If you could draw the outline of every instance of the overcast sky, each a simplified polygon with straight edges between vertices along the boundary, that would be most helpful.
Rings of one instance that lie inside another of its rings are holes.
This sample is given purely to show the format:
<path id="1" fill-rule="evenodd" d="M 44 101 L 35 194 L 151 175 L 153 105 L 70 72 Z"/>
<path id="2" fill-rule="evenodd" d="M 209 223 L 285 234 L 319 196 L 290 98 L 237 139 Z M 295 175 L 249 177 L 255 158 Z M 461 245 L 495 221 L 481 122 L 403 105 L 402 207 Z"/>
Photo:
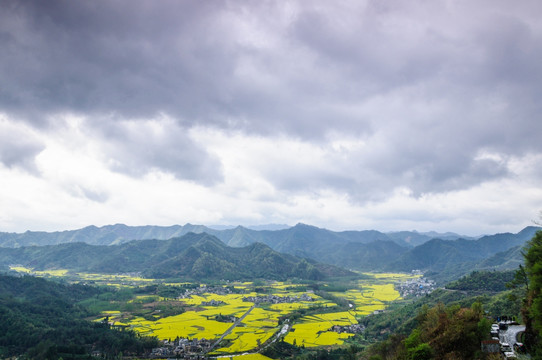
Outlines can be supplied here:
<path id="1" fill-rule="evenodd" d="M 379 0 L 357 1 L 131 1 L 31 1 L 5 0 L 0 3 L 0 231 L 57 230 L 118 223 L 131 225 L 212 224 L 240 225 L 305 223 L 334 230 L 354 229 L 448 231 L 471 235 L 520 230 L 538 218 L 542 205 L 542 4 L 539 0 L 513 1 L 397 1 Z"/>

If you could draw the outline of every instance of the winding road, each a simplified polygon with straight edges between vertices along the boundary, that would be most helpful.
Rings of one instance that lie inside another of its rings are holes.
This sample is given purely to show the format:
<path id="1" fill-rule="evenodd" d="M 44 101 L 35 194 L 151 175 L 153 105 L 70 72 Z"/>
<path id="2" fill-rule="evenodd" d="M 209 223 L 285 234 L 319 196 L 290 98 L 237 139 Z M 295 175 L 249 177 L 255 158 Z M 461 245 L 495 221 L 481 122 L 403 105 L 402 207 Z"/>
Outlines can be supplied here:
<path id="1" fill-rule="evenodd" d="M 513 345 L 517 342 L 517 336 L 519 332 L 525 331 L 525 326 L 523 325 L 509 325 L 507 329 L 508 330 L 500 330 L 499 334 L 499 338 L 501 343 L 505 342 L 508 343 L 513 349 Z"/>

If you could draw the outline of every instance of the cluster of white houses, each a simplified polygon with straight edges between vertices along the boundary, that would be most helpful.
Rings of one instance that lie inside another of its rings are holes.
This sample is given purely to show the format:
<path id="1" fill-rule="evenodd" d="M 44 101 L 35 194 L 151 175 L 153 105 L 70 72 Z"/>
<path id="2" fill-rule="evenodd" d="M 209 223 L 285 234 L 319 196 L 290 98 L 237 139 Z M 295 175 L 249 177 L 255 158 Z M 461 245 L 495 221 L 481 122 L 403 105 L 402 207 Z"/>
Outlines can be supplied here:
<path id="1" fill-rule="evenodd" d="M 435 290 L 436 286 L 435 281 L 427 279 L 423 277 L 416 278 L 410 279 L 395 285 L 396 290 L 400 293 L 401 297 L 405 298 L 410 297 L 418 297 L 426 295 L 430 293 Z"/>
<path id="2" fill-rule="evenodd" d="M 179 338 L 174 341 L 170 341 L 166 340 L 163 342 L 163 346 L 156 348 L 152 350 L 151 357 L 156 358 L 172 357 L 184 359 L 204 359 L 206 354 L 210 349 L 212 345 L 211 341 L 204 338 L 200 339 L 195 338 L 190 340 L 185 338 Z"/>
<path id="3" fill-rule="evenodd" d="M 252 302 L 256 304 L 263 303 L 277 304 L 280 303 L 295 303 L 301 301 L 314 301 L 314 298 L 306 293 L 299 296 L 279 296 L 275 295 L 255 296 L 244 297 L 242 300 L 246 302 Z"/>
<path id="4" fill-rule="evenodd" d="M 179 295 L 178 299 L 183 299 L 190 298 L 194 295 L 201 295 L 207 293 L 215 294 L 220 295 L 226 295 L 234 293 L 231 287 L 216 286 L 212 286 L 208 287 L 206 285 L 202 285 L 202 286 L 190 289 L 185 290 L 185 292 Z M 242 293 L 245 291 L 242 289 L 235 289 L 235 293 Z"/>

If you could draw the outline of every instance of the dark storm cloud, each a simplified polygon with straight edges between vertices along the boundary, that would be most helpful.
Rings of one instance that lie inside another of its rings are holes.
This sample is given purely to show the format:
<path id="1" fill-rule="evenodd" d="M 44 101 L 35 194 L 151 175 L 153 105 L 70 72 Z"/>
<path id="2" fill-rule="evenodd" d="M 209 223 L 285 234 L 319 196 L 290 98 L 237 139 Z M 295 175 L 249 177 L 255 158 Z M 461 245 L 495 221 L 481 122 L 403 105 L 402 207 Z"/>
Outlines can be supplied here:
<path id="1" fill-rule="evenodd" d="M 3 4 L 1 45 L 4 50 L 2 60 L 3 95 L 1 99 L 3 107 L 15 111 L 72 111 L 84 113 L 112 113 L 122 117 L 140 117 L 153 116 L 158 112 L 187 109 L 185 115 L 191 115 L 193 109 L 202 106 L 190 100 L 212 82 L 214 73 L 227 65 L 221 46 L 220 38 L 198 36 L 206 26 L 213 26 L 204 5 L 195 6 L 189 2 L 184 2 L 182 7 L 170 2 L 161 7 L 155 7 L 149 2 L 105 2 L 79 3 L 68 1 L 55 1 L 49 2 L 31 1 L 27 2 L 8 2 Z M 221 60 L 211 65 L 207 59 L 215 58 L 219 53 Z M 42 120 L 35 115 L 36 122 Z"/>
<path id="2" fill-rule="evenodd" d="M 313 176 L 307 185 L 307 173 L 272 174 L 268 177 L 280 188 L 295 189 L 304 186 L 343 189 L 358 199 L 367 199 L 400 186 L 407 186 L 416 194 L 457 190 L 509 175 L 505 158 L 541 152 L 542 78 L 542 33 L 538 19 L 542 17 L 542 6 L 536 1 L 425 2 L 377 1 L 355 2 L 264 2 L 126 1 L 85 2 L 63 1 L 3 1 L 0 13 L 0 110 L 23 117 L 36 126 L 54 127 L 46 114 L 67 113 L 83 114 L 90 119 L 108 117 L 112 124 L 95 121 L 96 132 L 109 139 L 114 169 L 126 172 L 165 169 L 180 177 L 212 184 L 221 179 L 220 163 L 183 133 L 195 125 L 211 126 L 267 136 L 286 135 L 310 142 L 326 143 L 330 134 L 360 137 L 369 145 L 363 152 L 354 152 L 333 169 L 308 169 Z M 172 135 L 151 135 L 149 142 L 137 134 L 124 132 L 127 121 L 160 117 L 162 113 L 174 120 Z M 479 157 L 485 153 L 501 154 L 505 160 Z"/>
<path id="3" fill-rule="evenodd" d="M 167 113 L 185 124 L 208 124 L 229 128 L 240 128 L 261 133 L 290 132 L 305 136 L 312 133 L 319 137 L 333 111 L 314 105 L 325 97 L 328 90 L 314 90 L 324 85 L 333 92 L 341 86 L 313 80 L 313 68 L 305 74 L 297 74 L 297 67 L 304 68 L 303 59 L 294 58 L 299 54 L 289 53 L 289 44 L 265 51 L 240 42 L 236 21 L 237 13 L 250 12 L 244 17 L 262 20 L 277 9 L 265 4 L 246 8 L 221 2 L 206 5 L 200 2 L 164 2 L 157 6 L 155 2 L 130 1 L 81 3 L 65 1 L 41 2 L 4 2 L 2 14 L 1 47 L 5 50 L 2 62 L 3 84 L 0 105 L 9 112 L 21 112 L 37 123 L 45 121 L 42 112 L 72 111 L 88 114 L 113 114 L 120 118 L 151 117 L 159 113 Z M 258 87 L 251 83 L 256 79 L 239 75 L 243 70 L 243 62 L 277 81 L 277 88 Z M 276 29 L 287 34 L 288 28 Z"/>

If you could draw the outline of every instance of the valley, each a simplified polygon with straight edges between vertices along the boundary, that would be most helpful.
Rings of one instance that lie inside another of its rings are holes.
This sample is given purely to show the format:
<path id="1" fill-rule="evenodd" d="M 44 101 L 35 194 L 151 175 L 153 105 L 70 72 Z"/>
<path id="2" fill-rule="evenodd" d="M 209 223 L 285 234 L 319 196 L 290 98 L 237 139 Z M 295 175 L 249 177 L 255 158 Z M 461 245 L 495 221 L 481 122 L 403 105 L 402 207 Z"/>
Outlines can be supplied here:
<path id="1" fill-rule="evenodd" d="M 361 345 L 365 342 L 361 334 L 364 328 L 360 323 L 364 317 L 385 310 L 392 302 L 403 301 L 394 285 L 407 280 L 418 279 L 420 275 L 389 273 L 376 274 L 364 273 L 360 279 L 341 282 L 291 281 L 216 281 L 212 283 L 167 282 L 163 280 L 142 278 L 136 274 L 109 275 L 72 272 L 65 270 L 38 271 L 14 265 L 10 270 L 23 274 L 31 274 L 48 278 L 116 289 L 113 296 L 88 299 L 83 303 L 98 315 L 88 320 L 106 324 L 115 329 L 130 329 L 141 335 L 155 337 L 162 342 L 162 346 L 154 350 L 155 354 L 186 357 L 204 354 L 211 357 L 249 353 L 258 354 L 277 341 L 309 350 L 325 347 L 332 348 L 346 344 Z"/>
<path id="2" fill-rule="evenodd" d="M 523 246 L 539 228 L 529 227 L 516 234 L 496 234 L 474 239 L 449 238 L 445 239 L 417 237 L 418 246 L 406 245 L 401 237 L 412 237 L 412 232 L 399 233 L 382 238 L 379 232 L 350 232 L 338 233 L 299 224 L 290 229 L 257 231 L 234 230 L 237 246 L 214 235 L 193 232 L 167 239 L 144 239 L 97 245 L 84 242 L 64 242 L 53 245 L 4 247 L 0 253 L 1 286 L 0 307 L 5 336 L 0 336 L 0 356 L 5 357 L 23 355 L 28 358 L 67 359 L 111 358 L 144 359 L 182 358 L 295 359 L 366 359 L 397 352 L 392 358 L 402 358 L 401 352 L 410 351 L 406 338 L 420 331 L 433 351 L 474 351 L 489 334 L 485 329 L 488 322 L 501 316 L 520 319 L 526 288 L 525 277 L 518 277 L 517 269 L 523 262 Z M 456 335 L 453 329 L 467 329 L 478 327 L 476 334 L 465 350 L 458 344 L 451 347 L 445 342 Z M 432 325 L 421 322 L 425 313 L 441 320 L 446 333 L 437 336 L 429 330 Z M 59 319 L 53 326 L 47 323 L 52 316 Z M 248 232 L 254 242 L 241 240 Z"/>

